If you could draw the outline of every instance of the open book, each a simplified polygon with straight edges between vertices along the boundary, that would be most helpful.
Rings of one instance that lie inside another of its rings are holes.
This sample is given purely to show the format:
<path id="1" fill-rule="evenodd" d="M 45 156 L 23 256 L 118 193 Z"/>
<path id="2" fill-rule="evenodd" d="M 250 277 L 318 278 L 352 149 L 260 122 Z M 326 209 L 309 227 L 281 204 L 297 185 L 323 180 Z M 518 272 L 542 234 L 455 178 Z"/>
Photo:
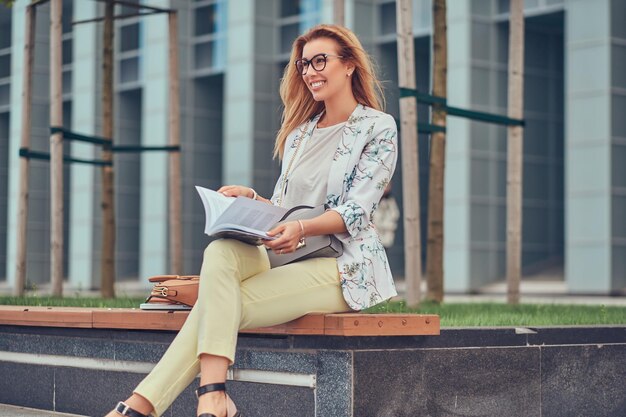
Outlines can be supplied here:
<path id="1" fill-rule="evenodd" d="M 203 187 L 195 186 L 203 203 L 205 211 L 205 233 L 212 237 L 237 239 L 252 244 L 258 245 L 262 244 L 262 239 L 274 239 L 267 235 L 267 231 L 271 230 L 275 224 L 279 222 L 288 210 L 287 209 L 244 197 L 233 198 Z"/>

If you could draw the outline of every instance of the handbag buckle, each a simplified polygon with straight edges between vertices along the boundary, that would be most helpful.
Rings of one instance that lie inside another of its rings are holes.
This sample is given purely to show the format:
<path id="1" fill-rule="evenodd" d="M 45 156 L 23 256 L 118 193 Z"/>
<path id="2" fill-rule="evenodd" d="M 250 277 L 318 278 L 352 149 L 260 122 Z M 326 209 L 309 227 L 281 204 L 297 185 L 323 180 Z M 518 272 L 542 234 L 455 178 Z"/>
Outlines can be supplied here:
<path id="1" fill-rule="evenodd" d="M 155 287 L 154 290 L 157 294 L 162 296 L 165 297 L 168 295 L 168 288 L 166 287 Z"/>

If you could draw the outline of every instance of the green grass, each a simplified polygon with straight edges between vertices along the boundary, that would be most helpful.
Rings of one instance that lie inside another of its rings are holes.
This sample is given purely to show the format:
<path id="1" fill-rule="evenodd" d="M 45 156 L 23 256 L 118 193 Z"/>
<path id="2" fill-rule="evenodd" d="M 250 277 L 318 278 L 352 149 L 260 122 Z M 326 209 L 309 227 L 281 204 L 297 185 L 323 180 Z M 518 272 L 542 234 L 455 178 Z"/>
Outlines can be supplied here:
<path id="1" fill-rule="evenodd" d="M 609 307 L 601 305 L 522 304 L 516 306 L 512 306 L 502 303 L 446 303 L 439 305 L 424 302 L 418 310 L 408 309 L 403 302 L 386 302 L 365 311 L 371 313 L 397 313 L 414 312 L 440 315 L 442 327 L 508 326 L 532 326 L 626 324 L 626 307 Z M 114 299 L 108 299 L 85 297 L 72 297 L 58 298 L 46 296 L 13 297 L 5 296 L 0 296 L 0 305 L 56 306 L 129 308 L 138 306 L 145 299 L 139 298 L 122 297 Z"/>
<path id="2" fill-rule="evenodd" d="M 449 303 L 439 304 L 423 303 L 418 310 L 409 309 L 401 302 L 387 302 L 367 310 L 367 312 L 378 313 L 393 313 L 416 312 L 424 314 L 438 314 L 440 318 L 442 327 L 506 326 L 538 326 L 571 325 L 622 324 L 626 324 L 626 307 L 609 307 L 602 305 L 572 305 L 550 304 L 522 304 L 514 306 L 501 303 Z"/>
<path id="3" fill-rule="evenodd" d="M 56 306 L 71 307 L 126 308 L 139 307 L 140 303 L 144 302 L 145 298 L 140 298 L 120 297 L 113 299 L 107 299 L 91 297 L 65 297 L 63 298 L 47 296 L 28 296 L 22 297 L 0 296 L 0 305 L 13 305 L 36 306 Z"/>

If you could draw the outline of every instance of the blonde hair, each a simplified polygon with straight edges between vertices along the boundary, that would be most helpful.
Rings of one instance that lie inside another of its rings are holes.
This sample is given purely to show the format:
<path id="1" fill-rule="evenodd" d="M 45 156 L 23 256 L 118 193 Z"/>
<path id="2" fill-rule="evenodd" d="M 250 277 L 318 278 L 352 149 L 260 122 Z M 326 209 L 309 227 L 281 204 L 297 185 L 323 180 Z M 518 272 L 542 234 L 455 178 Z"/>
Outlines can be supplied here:
<path id="1" fill-rule="evenodd" d="M 373 64 L 369 56 L 354 33 L 345 27 L 334 25 L 322 24 L 312 28 L 293 42 L 290 60 L 284 71 L 280 86 L 280 95 L 284 106 L 281 127 L 278 132 L 274 148 L 274 157 L 278 156 L 282 159 L 287 136 L 297 127 L 324 109 L 324 103 L 315 101 L 294 64 L 296 60 L 301 58 L 304 45 L 310 41 L 320 38 L 326 38 L 334 40 L 340 46 L 336 54 L 343 57 L 342 61 L 352 63 L 355 67 L 351 77 L 352 91 L 357 102 L 363 105 L 379 110 L 384 107 L 384 98 L 381 83 L 376 77 Z"/>

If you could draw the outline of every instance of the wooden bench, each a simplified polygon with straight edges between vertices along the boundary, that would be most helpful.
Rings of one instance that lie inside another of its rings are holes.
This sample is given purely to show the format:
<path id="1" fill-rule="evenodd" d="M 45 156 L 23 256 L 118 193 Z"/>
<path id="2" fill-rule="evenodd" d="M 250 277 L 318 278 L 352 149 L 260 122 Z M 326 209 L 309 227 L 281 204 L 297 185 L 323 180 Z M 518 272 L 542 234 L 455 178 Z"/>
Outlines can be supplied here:
<path id="1" fill-rule="evenodd" d="M 106 308 L 50 307 L 0 306 L 0 324 L 6 325 L 106 329 L 153 330 L 178 331 L 190 313 L 186 311 L 144 311 L 137 309 Z M 338 314 L 310 314 L 284 324 L 270 327 L 242 330 L 240 333 L 294 335 L 370 336 L 415 336 L 440 334 L 440 323 L 438 315 L 416 314 L 383 314 L 342 313 Z"/>
<path id="2" fill-rule="evenodd" d="M 56 307 L 0 306 L 0 374 L 11 376 L 7 379 L 0 378 L 0 402 L 85 415 L 103 415 L 138 384 L 163 354 L 189 315 L 189 311 L 145 311 L 137 309 Z M 396 362 L 394 354 L 421 346 L 440 334 L 439 317 L 435 315 L 342 313 L 338 314 L 310 314 L 282 325 L 241 331 L 237 346 L 236 363 L 228 370 L 229 389 L 244 415 L 279 415 L 315 417 L 356 417 L 364 414 L 354 409 L 366 396 L 355 390 L 355 382 L 362 369 L 370 369 L 379 360 Z M 197 403 L 192 391 L 199 382 L 195 380 L 178 399 L 166 415 L 194 415 Z"/>
<path id="3" fill-rule="evenodd" d="M 280 326 L 251 330 L 239 335 L 235 364 L 228 371 L 228 389 L 244 416 L 337 417 L 445 415 L 485 415 L 510 416 L 579 414 L 623 417 L 626 395 L 624 360 L 626 356 L 626 325 L 598 326 L 534 327 L 531 332 L 512 327 L 444 328 L 439 336 L 439 319 L 435 316 L 384 314 L 311 314 Z M 0 403 L 4 403 L 90 416 L 103 416 L 142 380 L 168 348 L 188 313 L 123 309 L 0 306 Z M 192 390 L 200 384 L 197 379 L 179 396 L 165 416 L 195 416 L 197 401 Z M 600 398 L 593 387 L 610 387 Z"/>

